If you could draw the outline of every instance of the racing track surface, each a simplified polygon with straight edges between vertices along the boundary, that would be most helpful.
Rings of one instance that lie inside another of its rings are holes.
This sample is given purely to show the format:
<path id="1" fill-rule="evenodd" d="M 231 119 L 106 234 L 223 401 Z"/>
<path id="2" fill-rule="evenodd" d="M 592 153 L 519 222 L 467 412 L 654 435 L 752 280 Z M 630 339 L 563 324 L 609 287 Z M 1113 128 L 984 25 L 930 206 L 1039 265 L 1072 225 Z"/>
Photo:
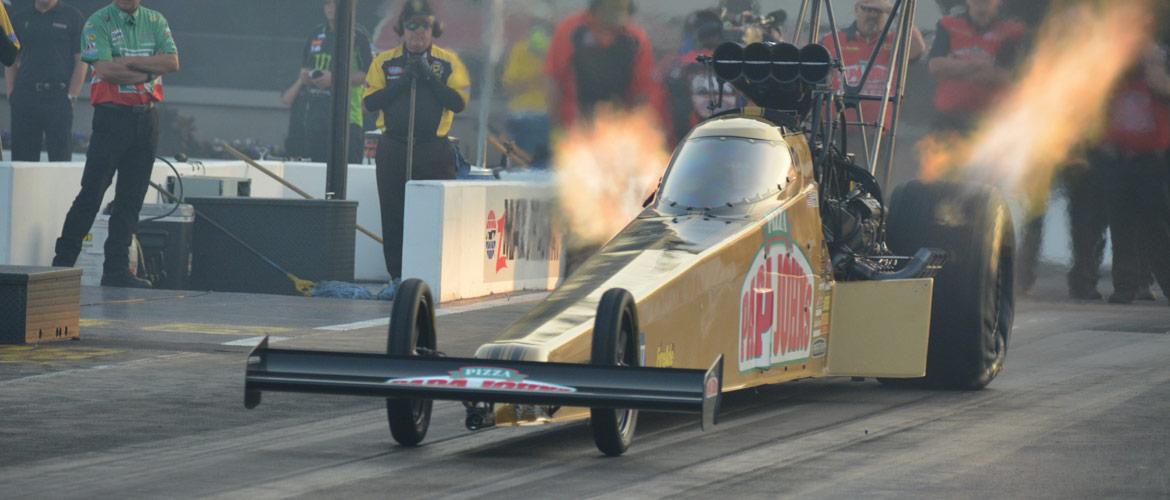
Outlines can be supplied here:
<path id="1" fill-rule="evenodd" d="M 84 289 L 82 341 L 27 347 L 0 346 L 0 498 L 552 498 L 749 497 L 879 498 L 1092 497 L 1165 498 L 1170 494 L 1170 316 L 1166 299 L 1126 306 L 1065 300 L 1061 276 L 1049 273 L 1034 296 L 1020 301 L 1006 370 L 986 391 L 938 392 L 889 388 L 871 380 L 830 379 L 803 381 L 726 396 L 719 426 L 701 433 L 696 416 L 643 413 L 632 449 L 620 459 L 600 456 L 584 423 L 467 432 L 459 403 L 439 402 L 424 447 L 406 450 L 392 443 L 381 400 L 269 393 L 255 411 L 242 408 L 242 376 L 247 345 L 263 333 L 286 338 L 279 347 L 382 350 L 385 326 L 374 324 L 389 313 L 389 303 L 228 294 L 173 298 L 175 292 Z M 469 356 L 480 342 L 533 305 L 532 297 L 519 296 L 508 302 L 462 304 L 439 317 L 440 349 L 452 355 Z"/>

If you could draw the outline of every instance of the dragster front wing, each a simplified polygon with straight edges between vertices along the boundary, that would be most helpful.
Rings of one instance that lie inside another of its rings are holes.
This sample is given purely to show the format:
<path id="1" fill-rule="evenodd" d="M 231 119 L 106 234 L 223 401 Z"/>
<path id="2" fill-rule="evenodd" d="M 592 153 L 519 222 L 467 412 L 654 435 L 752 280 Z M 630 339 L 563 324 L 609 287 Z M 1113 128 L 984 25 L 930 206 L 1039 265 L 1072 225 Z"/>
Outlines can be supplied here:
<path id="1" fill-rule="evenodd" d="M 269 348 L 267 336 L 248 356 L 245 380 L 245 406 L 250 409 L 259 405 L 263 391 L 338 394 L 380 397 L 625 409 L 701 413 L 703 429 L 715 424 L 722 391 L 723 355 L 719 356 L 708 370 L 640 367 L 439 357 L 404 356 L 370 353 L 278 349 Z"/>

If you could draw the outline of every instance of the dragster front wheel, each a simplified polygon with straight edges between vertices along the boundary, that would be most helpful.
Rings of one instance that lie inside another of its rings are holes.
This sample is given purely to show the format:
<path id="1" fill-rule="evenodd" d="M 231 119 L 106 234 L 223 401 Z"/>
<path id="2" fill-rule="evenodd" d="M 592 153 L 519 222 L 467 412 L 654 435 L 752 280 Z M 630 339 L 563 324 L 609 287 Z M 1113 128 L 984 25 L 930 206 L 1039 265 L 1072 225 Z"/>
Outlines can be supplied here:
<path id="1" fill-rule="evenodd" d="M 391 355 L 416 355 L 434 353 L 437 346 L 433 297 L 426 283 L 418 279 L 408 279 L 401 283 L 394 298 L 387 342 L 387 353 Z M 433 404 L 432 400 L 405 398 L 387 398 L 386 402 L 389 425 L 393 437 L 402 446 L 417 446 L 424 438 L 429 427 Z"/>
<path id="2" fill-rule="evenodd" d="M 616 288 L 605 292 L 598 307 L 592 338 L 591 363 L 597 365 L 635 366 L 640 365 L 636 339 L 639 329 L 634 298 L 627 290 Z M 597 448 L 608 456 L 619 456 L 627 450 L 633 438 L 638 414 L 637 410 L 604 408 L 591 408 L 591 425 Z"/>

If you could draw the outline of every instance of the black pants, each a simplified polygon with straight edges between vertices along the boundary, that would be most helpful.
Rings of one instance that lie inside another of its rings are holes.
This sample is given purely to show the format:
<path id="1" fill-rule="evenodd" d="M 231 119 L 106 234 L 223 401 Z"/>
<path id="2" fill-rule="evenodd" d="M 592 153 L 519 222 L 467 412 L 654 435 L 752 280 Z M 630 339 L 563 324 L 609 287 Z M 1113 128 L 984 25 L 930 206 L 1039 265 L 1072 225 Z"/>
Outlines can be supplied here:
<path id="1" fill-rule="evenodd" d="M 81 182 L 81 189 L 67 215 L 61 234 L 56 243 L 56 255 L 53 261 L 54 266 L 73 266 L 82 248 L 82 240 L 91 228 L 103 197 L 116 171 L 118 177 L 109 221 L 109 235 L 104 248 L 105 256 L 104 271 L 107 275 L 123 273 L 128 269 L 128 249 L 137 227 L 138 218 L 148 187 L 158 140 L 158 117 L 155 108 L 138 114 L 128 108 L 112 109 L 98 105 L 94 110 L 93 130 Z"/>
<path id="2" fill-rule="evenodd" d="M 43 141 L 47 148 L 49 161 L 71 161 L 71 136 L 73 116 L 73 108 L 65 89 L 57 89 L 38 91 L 33 88 L 15 88 L 11 99 L 12 161 L 39 161 Z"/>
<path id="3" fill-rule="evenodd" d="M 403 221 L 405 199 L 407 142 L 384 135 L 380 138 L 375 158 L 377 184 L 381 211 L 383 250 L 387 269 L 392 278 L 401 278 L 402 272 Z M 412 180 L 453 180 L 456 176 L 454 149 L 445 136 L 423 143 L 416 143 L 413 153 Z M 437 255 L 442 249 L 434 249 Z"/>
<path id="4" fill-rule="evenodd" d="M 1064 171 L 1060 179 L 1066 192 L 1069 226 L 1072 251 L 1072 265 L 1067 276 L 1070 292 L 1082 295 L 1096 289 L 1100 276 L 1099 269 L 1103 261 L 1106 231 L 1109 226 L 1108 178 L 1113 174 L 1113 162 L 1102 151 L 1090 151 L 1087 164 L 1075 165 Z"/>
<path id="5" fill-rule="evenodd" d="M 1170 184 L 1167 179 L 1165 154 L 1160 153 L 1124 156 L 1118 158 L 1108 178 L 1108 200 L 1110 211 L 1110 226 L 1113 237 L 1114 287 L 1117 294 L 1131 297 L 1138 287 L 1147 282 L 1145 266 L 1150 270 L 1164 291 L 1170 290 L 1170 205 Z"/>

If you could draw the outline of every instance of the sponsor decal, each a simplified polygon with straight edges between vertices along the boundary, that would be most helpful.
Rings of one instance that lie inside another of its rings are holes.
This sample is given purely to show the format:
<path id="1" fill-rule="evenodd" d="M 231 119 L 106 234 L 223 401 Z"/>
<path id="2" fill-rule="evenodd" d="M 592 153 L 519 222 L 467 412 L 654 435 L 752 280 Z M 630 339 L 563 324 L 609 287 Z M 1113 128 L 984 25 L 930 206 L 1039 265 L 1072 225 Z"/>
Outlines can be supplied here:
<path id="1" fill-rule="evenodd" d="M 149 23 L 150 22 L 157 22 L 158 18 L 157 15 L 153 14 L 152 14 L 148 16 Z"/>
<path id="2" fill-rule="evenodd" d="M 825 356 L 827 349 L 827 342 L 825 338 L 819 336 L 812 344 L 810 354 L 810 358 L 820 358 Z"/>
<path id="3" fill-rule="evenodd" d="M 639 366 L 646 366 L 646 336 L 644 332 L 640 332 L 639 335 L 639 357 L 640 361 Z"/>
<path id="4" fill-rule="evenodd" d="M 813 190 L 815 191 L 811 191 L 807 194 L 806 201 L 806 206 L 810 208 L 815 208 L 819 207 L 819 200 L 818 196 L 817 191 Z"/>
<path id="5" fill-rule="evenodd" d="M 486 257 L 489 261 L 493 259 L 497 250 L 497 232 L 498 230 L 496 217 L 494 211 L 489 211 L 486 223 L 486 242 L 485 240 Z"/>
<path id="6" fill-rule="evenodd" d="M 400 75 L 404 73 L 404 68 L 400 66 L 390 66 L 387 70 L 387 74 L 394 76 Z"/>
<path id="7" fill-rule="evenodd" d="M 438 61 L 431 61 L 431 69 L 433 73 L 437 76 L 442 77 L 442 63 Z"/>
<path id="8" fill-rule="evenodd" d="M 674 348 L 675 344 L 671 343 L 665 345 L 661 344 L 657 347 L 656 364 L 657 367 L 674 367 L 675 352 Z"/>
<path id="9" fill-rule="evenodd" d="M 90 42 L 92 42 L 96 41 L 96 34 L 95 32 L 89 31 L 87 38 Z"/>
<path id="10" fill-rule="evenodd" d="M 717 396 L 719 393 L 719 379 L 713 377 L 708 380 L 706 384 L 705 397 L 709 398 Z"/>
<path id="11" fill-rule="evenodd" d="M 528 379 L 526 375 L 514 370 L 504 368 L 485 366 L 468 366 L 444 375 L 423 377 L 401 378 L 394 378 L 386 380 L 387 385 L 420 385 L 442 387 L 521 392 L 577 392 L 576 388 Z"/>
<path id="12" fill-rule="evenodd" d="M 791 240 L 789 219 L 786 211 L 773 216 L 764 226 L 765 242 L 758 252 L 750 267 L 742 288 L 738 364 L 740 373 L 803 361 L 809 359 L 815 297 L 814 286 L 814 273 L 810 262 L 800 245 Z"/>
<path id="13" fill-rule="evenodd" d="M 507 268 L 509 263 L 518 260 L 541 261 L 559 261 L 561 239 L 553 234 L 552 216 L 554 209 L 551 200 L 513 199 L 505 199 L 504 210 L 498 216 L 494 210 L 489 210 L 486 225 L 487 232 L 485 240 L 486 257 L 494 267 L 495 275 Z"/>
<path id="14" fill-rule="evenodd" d="M 114 44 L 119 44 L 123 42 L 123 34 L 121 30 L 116 28 L 111 33 L 111 42 Z"/>
<path id="15" fill-rule="evenodd" d="M 53 22 L 52 25 L 54 28 L 61 29 L 67 29 L 68 27 L 66 24 L 58 22 Z"/>

